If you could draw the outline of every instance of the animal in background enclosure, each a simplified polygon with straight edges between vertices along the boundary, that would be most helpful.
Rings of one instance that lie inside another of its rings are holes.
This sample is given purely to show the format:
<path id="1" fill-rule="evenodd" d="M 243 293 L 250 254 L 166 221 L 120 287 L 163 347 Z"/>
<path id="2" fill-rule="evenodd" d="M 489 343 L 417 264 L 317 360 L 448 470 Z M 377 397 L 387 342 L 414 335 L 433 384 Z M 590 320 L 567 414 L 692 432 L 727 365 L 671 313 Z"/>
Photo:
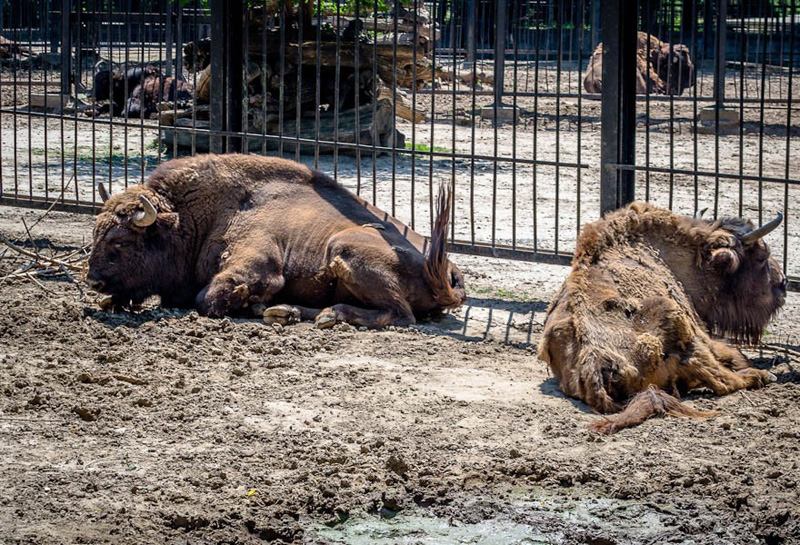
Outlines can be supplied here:
<path id="1" fill-rule="evenodd" d="M 105 101 L 109 102 L 108 108 L 102 108 L 94 113 L 106 113 L 110 110 L 116 116 L 126 116 L 130 118 L 148 118 L 157 111 L 157 103 L 185 100 L 191 100 L 193 89 L 190 84 L 172 77 L 164 77 L 158 68 L 151 66 L 132 67 L 123 73 L 110 70 L 100 70 L 95 74 L 92 95 L 95 102 Z"/>
<path id="2" fill-rule="evenodd" d="M 30 52 L 22 49 L 17 43 L 1 35 L 0 36 L 0 59 L 12 59 L 23 55 L 30 56 Z"/>
<path id="3" fill-rule="evenodd" d="M 203 315 L 218 317 L 260 306 L 266 321 L 285 323 L 313 318 L 318 327 L 329 327 L 340 321 L 371 327 L 413 324 L 416 320 L 458 306 L 466 299 L 461 272 L 447 258 L 445 245 L 451 198 L 449 192 L 441 189 L 437 205 L 438 214 L 430 240 L 421 236 L 391 216 L 354 195 L 326 175 L 285 159 L 233 155 L 202 155 L 162 163 L 143 185 L 134 186 L 110 198 L 101 190 L 105 205 L 97 219 L 87 281 L 92 288 L 111 297 L 112 306 L 138 305 L 151 295 L 160 295 L 163 307 L 196 307 Z"/>
<path id="4" fill-rule="evenodd" d="M 621 413 L 594 424 L 595 429 L 607 433 L 638 424 L 653 415 L 706 416 L 679 402 L 679 396 L 692 388 L 708 388 L 717 395 L 763 386 L 775 378 L 768 372 L 751 367 L 742 352 L 711 336 L 728 336 L 742 341 L 757 342 L 767 322 L 784 303 L 787 281 L 762 238 L 781 223 L 782 215 L 756 230 L 749 221 L 734 218 L 711 221 L 681 216 L 645 203 L 634 203 L 586 226 L 578 238 L 571 272 L 548 309 L 538 355 L 550 366 L 563 392 L 584 402 L 601 413 Z"/>
<path id="5" fill-rule="evenodd" d="M 684 90 L 693 86 L 695 82 L 695 70 L 688 47 L 682 44 L 670 44 L 661 41 L 657 38 L 644 32 L 638 32 L 636 67 L 636 93 L 641 94 L 647 93 L 669 95 L 681 95 Z M 590 93 L 602 93 L 602 67 L 603 47 L 601 42 L 597 47 L 591 57 L 585 74 L 584 83 L 585 90 Z"/>

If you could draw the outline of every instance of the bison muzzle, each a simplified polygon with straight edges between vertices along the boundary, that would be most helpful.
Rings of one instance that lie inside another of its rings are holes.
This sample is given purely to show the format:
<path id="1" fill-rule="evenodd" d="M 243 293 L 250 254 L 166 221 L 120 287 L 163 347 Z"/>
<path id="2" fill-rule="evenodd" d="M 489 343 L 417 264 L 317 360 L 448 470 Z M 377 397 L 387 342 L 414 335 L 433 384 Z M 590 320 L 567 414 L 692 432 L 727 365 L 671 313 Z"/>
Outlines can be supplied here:
<path id="1" fill-rule="evenodd" d="M 691 389 L 706 388 L 721 396 L 739 389 L 761 387 L 773 379 L 769 372 L 751 367 L 743 354 L 718 338 L 725 337 L 756 343 L 769 320 L 784 303 L 787 281 L 762 238 L 781 223 L 781 215 L 757 230 L 750 222 L 740 219 L 706 220 L 686 217 L 643 203 L 634 203 L 586 226 L 579 236 L 571 272 L 548 309 L 538 356 L 549 364 L 564 394 L 581 399 L 600 413 L 623 412 L 593 425 L 597 430 L 608 433 L 637 424 L 656 414 L 670 414 L 695 417 L 707 416 L 679 402 L 679 396 Z"/>
<path id="2" fill-rule="evenodd" d="M 286 323 L 300 319 L 314 319 L 318 327 L 327 327 L 342 321 L 369 327 L 410 324 L 421 318 L 458 306 L 466 299 L 461 272 L 447 258 L 445 245 L 451 198 L 448 190 L 440 190 L 437 219 L 430 239 L 421 236 L 391 216 L 354 195 L 327 176 L 292 161 L 248 155 L 206 155 L 169 161 L 159 166 L 145 183 L 109 197 L 101 185 L 101 195 L 106 201 L 95 225 L 93 250 L 89 261 L 88 284 L 97 291 L 111 296 L 114 307 L 136 306 L 152 295 L 160 296 L 163 307 L 196 307 L 204 316 L 219 317 L 273 304 L 264 313 L 265 321 Z"/>

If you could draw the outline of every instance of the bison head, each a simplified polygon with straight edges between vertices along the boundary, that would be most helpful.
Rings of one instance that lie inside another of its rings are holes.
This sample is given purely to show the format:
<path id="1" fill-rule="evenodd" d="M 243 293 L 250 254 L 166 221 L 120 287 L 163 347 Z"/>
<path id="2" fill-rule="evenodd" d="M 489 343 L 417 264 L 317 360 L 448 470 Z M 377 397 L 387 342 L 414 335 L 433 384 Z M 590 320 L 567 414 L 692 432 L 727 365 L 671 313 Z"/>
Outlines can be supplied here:
<path id="1" fill-rule="evenodd" d="M 101 70 L 95 73 L 92 91 L 92 99 L 97 102 L 98 101 L 110 100 L 112 93 L 112 85 L 116 85 L 115 76 L 112 72 L 113 71 L 105 69 L 107 70 Z"/>
<path id="2" fill-rule="evenodd" d="M 778 217 L 756 230 L 750 221 L 739 219 L 724 219 L 711 225 L 716 227 L 700 255 L 706 275 L 700 282 L 706 285 L 706 296 L 695 298 L 695 306 L 711 331 L 719 335 L 727 335 L 741 341 L 756 342 L 760 337 L 766 324 L 783 304 L 785 300 L 787 280 L 763 239 L 764 236 L 779 226 L 784 216 L 778 213 Z"/>
<path id="3" fill-rule="evenodd" d="M 178 215 L 172 212 L 170 204 L 155 192 L 143 186 L 135 186 L 122 193 L 109 197 L 101 184 L 100 193 L 105 202 L 102 213 L 97 218 L 93 235 L 93 248 L 89 261 L 87 282 L 92 289 L 113 297 L 112 301 L 116 306 L 138 305 L 151 295 L 162 295 L 177 291 L 182 279 L 181 266 L 177 261 L 172 243 L 178 224 Z"/>
<path id="4" fill-rule="evenodd" d="M 682 44 L 670 44 L 664 43 L 660 48 L 652 53 L 655 58 L 653 63 L 660 79 L 667 84 L 666 93 L 672 95 L 681 95 L 684 89 L 691 88 L 695 83 L 695 70 L 692 62 L 689 48 Z"/>

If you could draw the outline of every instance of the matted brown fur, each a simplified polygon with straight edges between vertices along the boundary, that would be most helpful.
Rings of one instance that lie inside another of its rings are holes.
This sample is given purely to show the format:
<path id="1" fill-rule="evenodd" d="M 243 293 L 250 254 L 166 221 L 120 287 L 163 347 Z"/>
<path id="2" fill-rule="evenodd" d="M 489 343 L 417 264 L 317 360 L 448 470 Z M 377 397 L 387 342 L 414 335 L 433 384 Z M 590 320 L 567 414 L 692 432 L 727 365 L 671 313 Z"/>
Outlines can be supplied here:
<path id="1" fill-rule="evenodd" d="M 739 220 L 707 221 L 684 217 L 645 203 L 634 203 L 586 226 L 579 237 L 573 263 L 573 269 L 549 307 L 538 356 L 548 363 L 565 394 L 581 399 L 601 413 L 625 412 L 595 427 L 608 432 L 637 423 L 658 413 L 704 416 L 657 393 L 637 398 L 637 403 L 625 404 L 631 397 L 652 387 L 678 398 L 687 390 L 704 387 L 720 395 L 740 389 L 762 386 L 769 381 L 770 374 L 750 367 L 742 353 L 710 335 L 710 330 L 750 340 L 756 339 L 771 316 L 784 302 L 786 281 L 763 241 L 744 242 L 743 235 L 752 229 L 752 224 Z"/>
<path id="2" fill-rule="evenodd" d="M 636 94 L 643 94 L 647 93 L 669 95 L 680 95 L 686 89 L 694 85 L 695 81 L 695 70 L 688 47 L 682 44 L 671 44 L 663 42 L 656 37 L 640 31 L 637 36 L 636 79 Z M 602 93 L 602 73 L 603 43 L 597 46 L 591 57 L 584 76 L 584 89 L 590 93 Z"/>

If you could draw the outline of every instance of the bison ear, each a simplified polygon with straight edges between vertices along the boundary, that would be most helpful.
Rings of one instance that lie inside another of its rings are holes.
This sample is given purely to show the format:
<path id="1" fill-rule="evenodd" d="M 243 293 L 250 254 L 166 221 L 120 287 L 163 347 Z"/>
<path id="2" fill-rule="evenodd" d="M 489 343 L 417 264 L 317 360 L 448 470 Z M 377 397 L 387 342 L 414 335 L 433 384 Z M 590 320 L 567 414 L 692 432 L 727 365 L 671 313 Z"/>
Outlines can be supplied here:
<path id="1" fill-rule="evenodd" d="M 158 213 L 158 222 L 161 224 L 165 224 L 172 228 L 177 228 L 179 225 L 179 214 L 175 212 L 170 212 L 166 213 Z"/>
<path id="2" fill-rule="evenodd" d="M 713 267 L 718 271 L 724 274 L 731 274 L 738 269 L 740 260 L 738 254 L 733 250 L 729 248 L 719 248 L 712 250 L 710 260 Z"/>

